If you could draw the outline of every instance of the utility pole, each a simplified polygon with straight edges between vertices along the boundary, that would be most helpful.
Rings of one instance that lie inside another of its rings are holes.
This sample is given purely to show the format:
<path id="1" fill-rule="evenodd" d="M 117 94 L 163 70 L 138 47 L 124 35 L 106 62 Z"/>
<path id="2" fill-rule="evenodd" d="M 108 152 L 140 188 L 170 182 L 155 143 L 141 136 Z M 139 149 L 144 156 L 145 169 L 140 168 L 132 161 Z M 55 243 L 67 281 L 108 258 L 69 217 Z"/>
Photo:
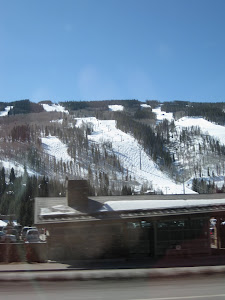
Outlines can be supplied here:
<path id="1" fill-rule="evenodd" d="M 142 169 L 141 160 L 141 147 L 140 150 L 140 171 Z"/>
<path id="2" fill-rule="evenodd" d="M 185 194 L 185 190 L 184 177 L 183 178 L 183 194 Z"/>

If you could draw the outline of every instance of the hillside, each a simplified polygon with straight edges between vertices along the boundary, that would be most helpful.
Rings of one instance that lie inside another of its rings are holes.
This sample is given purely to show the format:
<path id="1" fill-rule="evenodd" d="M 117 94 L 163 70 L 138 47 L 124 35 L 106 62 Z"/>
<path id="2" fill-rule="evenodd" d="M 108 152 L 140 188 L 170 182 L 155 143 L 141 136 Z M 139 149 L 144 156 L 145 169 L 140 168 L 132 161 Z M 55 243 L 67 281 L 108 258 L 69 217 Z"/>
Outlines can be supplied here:
<path id="1" fill-rule="evenodd" d="M 93 188 L 92 192 L 98 195 L 105 194 L 121 194 L 146 192 L 151 193 L 177 194 L 199 192 L 218 192 L 223 189 L 224 177 L 225 134 L 224 129 L 224 107 L 221 103 L 217 105 L 212 103 L 214 110 L 210 116 L 209 104 L 195 105 L 195 115 L 193 115 L 192 103 L 183 102 L 161 103 L 157 101 L 147 101 L 143 103 L 137 100 L 123 100 L 80 102 L 71 101 L 54 104 L 50 101 L 44 101 L 35 105 L 28 100 L 23 100 L 10 103 L 1 103 L 0 122 L 1 137 L 0 162 L 8 176 L 12 168 L 18 176 L 22 175 L 25 167 L 30 176 L 44 176 L 64 183 L 65 178 L 87 178 Z M 204 112 L 201 116 L 200 111 Z"/>

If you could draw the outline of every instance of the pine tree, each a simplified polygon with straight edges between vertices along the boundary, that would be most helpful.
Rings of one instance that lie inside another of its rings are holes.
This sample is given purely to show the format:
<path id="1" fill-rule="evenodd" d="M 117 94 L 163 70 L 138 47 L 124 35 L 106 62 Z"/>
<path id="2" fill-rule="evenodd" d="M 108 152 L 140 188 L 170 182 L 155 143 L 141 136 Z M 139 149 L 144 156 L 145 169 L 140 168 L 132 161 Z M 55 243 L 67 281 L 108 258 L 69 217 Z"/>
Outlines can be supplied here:
<path id="1" fill-rule="evenodd" d="M 33 196 L 33 189 L 32 182 L 30 178 L 29 177 L 24 188 L 23 194 L 21 195 L 20 200 L 19 218 L 20 224 L 25 225 L 30 225 L 30 227 L 33 223 L 33 201 L 34 203 Z"/>
<path id="2" fill-rule="evenodd" d="M 0 196 L 4 194 L 6 188 L 5 173 L 5 169 L 3 166 L 2 169 L 0 173 Z"/>
<path id="3" fill-rule="evenodd" d="M 15 180 L 16 176 L 15 175 L 14 168 L 11 168 L 11 173 L 10 171 L 9 179 L 10 183 L 13 183 Z"/>
<path id="4" fill-rule="evenodd" d="M 39 185 L 39 196 L 42 197 L 48 197 L 49 195 L 48 183 L 49 183 L 48 177 L 43 176 L 43 177 Z"/>

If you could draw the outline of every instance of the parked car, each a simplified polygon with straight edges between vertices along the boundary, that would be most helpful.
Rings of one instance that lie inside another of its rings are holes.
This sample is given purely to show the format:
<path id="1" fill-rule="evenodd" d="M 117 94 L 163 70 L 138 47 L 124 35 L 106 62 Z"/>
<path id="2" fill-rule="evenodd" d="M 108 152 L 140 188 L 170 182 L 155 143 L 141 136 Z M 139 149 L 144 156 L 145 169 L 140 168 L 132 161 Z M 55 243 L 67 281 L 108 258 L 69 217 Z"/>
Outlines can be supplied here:
<path id="1" fill-rule="evenodd" d="M 6 233 L 4 231 L 0 231 L 0 242 L 3 243 L 12 243 L 17 242 L 17 239 L 15 235 Z"/>
<path id="2" fill-rule="evenodd" d="M 38 230 L 36 229 L 29 229 L 28 231 L 27 229 L 25 240 L 25 242 L 38 242 L 40 241 L 39 234 Z"/>
<path id="3" fill-rule="evenodd" d="M 17 229 L 14 228 L 14 226 L 10 226 L 8 225 L 4 227 L 3 227 L 2 231 L 7 235 L 14 235 L 16 237 L 16 241 L 20 240 L 19 239 L 19 234 L 17 230 Z M 13 240 L 14 242 L 14 238 L 12 238 Z"/>
<path id="4" fill-rule="evenodd" d="M 0 232 L 0 242 L 5 242 L 5 234 L 6 236 L 5 232 L 1 231 Z"/>
<path id="5" fill-rule="evenodd" d="M 15 236 L 17 241 L 19 240 L 19 235 L 18 231 L 14 228 L 5 228 L 4 227 L 3 232 L 5 232 L 6 235 L 14 235 Z"/>
<path id="6" fill-rule="evenodd" d="M 11 234 L 6 234 L 5 237 L 5 242 L 10 243 L 16 243 L 17 241 L 17 239 L 15 235 Z"/>
<path id="7" fill-rule="evenodd" d="M 21 234 L 21 238 L 23 241 L 26 237 L 26 234 L 28 230 L 34 229 L 38 230 L 36 229 L 38 228 L 29 226 L 24 226 L 22 229 Z"/>

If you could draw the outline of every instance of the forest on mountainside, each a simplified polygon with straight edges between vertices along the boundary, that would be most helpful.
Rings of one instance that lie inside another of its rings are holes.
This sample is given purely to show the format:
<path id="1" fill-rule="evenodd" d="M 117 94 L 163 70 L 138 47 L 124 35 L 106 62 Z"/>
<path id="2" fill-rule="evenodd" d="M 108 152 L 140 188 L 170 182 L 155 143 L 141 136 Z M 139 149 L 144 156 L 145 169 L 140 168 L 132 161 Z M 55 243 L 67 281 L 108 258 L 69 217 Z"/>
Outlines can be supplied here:
<path id="1" fill-rule="evenodd" d="M 69 110 L 69 114 L 58 112 L 46 112 L 40 103 L 33 103 L 28 100 L 0 103 L 0 107 L 13 106 L 8 116 L 0 118 L 0 126 L 1 144 L 0 159 L 12 161 L 26 166 L 26 168 L 35 173 L 62 181 L 67 177 L 88 179 L 94 195 L 118 195 L 133 192 L 133 186 L 137 183 L 135 176 L 130 174 L 128 170 L 123 167 L 110 142 L 99 144 L 88 141 L 88 135 L 92 133 L 93 127 L 89 124 L 84 124 L 80 128 L 76 127 L 76 117 L 92 116 L 104 120 L 116 120 L 118 129 L 130 134 L 141 144 L 145 152 L 150 156 L 162 171 L 166 173 L 177 182 L 182 182 L 191 178 L 202 178 L 208 175 L 213 183 L 213 176 L 225 176 L 225 146 L 220 144 L 214 137 L 202 133 L 198 127 L 183 128 L 180 132 L 176 127 L 174 121 L 170 122 L 165 119 L 161 122 L 157 122 L 155 113 L 151 110 L 161 105 L 162 109 L 173 113 L 176 119 L 185 115 L 199 115 L 209 119 L 214 119 L 221 123 L 224 116 L 224 103 L 192 103 L 185 101 L 178 101 L 161 103 L 156 100 L 149 100 L 145 102 L 150 106 L 141 107 L 142 102 L 135 100 L 78 101 L 65 101 L 60 104 Z M 58 159 L 46 151 L 47 147 L 43 144 L 42 139 L 49 136 L 55 137 L 68 147 L 67 153 L 72 159 L 68 160 Z M 124 111 L 110 111 L 108 105 L 120 105 L 124 106 Z M 41 102 L 51 105 L 51 100 Z M 202 185 L 201 180 L 194 183 L 196 185 Z M 206 187 L 200 189 L 206 191 Z M 210 110 L 215 111 L 210 114 Z"/>
<path id="2" fill-rule="evenodd" d="M 192 184 L 192 188 L 194 192 L 195 191 L 200 194 L 206 194 L 221 193 L 225 193 L 225 184 L 220 188 L 216 186 L 215 182 L 212 177 L 211 181 L 210 179 L 208 179 L 206 180 L 202 178 L 193 178 Z"/>
<path id="3" fill-rule="evenodd" d="M 60 103 L 65 109 L 74 111 L 83 109 L 96 110 L 100 110 L 105 111 L 103 110 L 108 110 L 108 105 L 121 105 L 125 107 L 125 108 L 129 107 L 128 108 L 134 107 L 138 108 L 140 104 L 140 101 L 136 100 L 102 100 L 100 101 L 70 101 L 60 102 Z"/>
<path id="4" fill-rule="evenodd" d="M 117 120 L 117 127 L 123 131 L 132 134 L 138 140 L 145 150 L 159 166 L 163 171 L 168 173 L 175 181 L 180 182 L 187 180 L 192 177 L 201 179 L 194 183 L 196 185 L 202 185 L 201 180 L 205 176 L 209 176 L 212 182 L 215 176 L 225 176 L 225 146 L 212 136 L 202 133 L 198 126 L 194 126 L 187 128 L 183 128 L 181 131 L 176 128 L 174 121 L 170 122 L 166 119 L 160 122 L 156 122 L 154 115 L 149 114 L 149 108 L 140 109 L 133 113 L 126 110 L 112 113 L 110 118 Z M 170 103 L 170 105 L 175 107 L 180 114 L 180 107 L 186 107 L 189 102 L 178 101 L 178 106 L 177 103 Z M 154 100 L 145 102 L 153 108 L 158 107 L 160 102 Z M 198 192 L 217 191 L 214 189 L 206 189 L 200 187 Z M 102 112 L 98 117 L 104 119 L 109 117 L 107 113 Z M 135 118 L 140 110 L 146 118 Z M 148 117 L 151 122 L 145 122 Z M 223 109 L 223 105 L 219 105 L 219 108 Z M 204 107 L 208 108 L 208 104 Z"/>
<path id="5" fill-rule="evenodd" d="M 25 114 L 32 113 L 36 113 L 43 112 L 44 110 L 42 106 L 40 104 L 32 102 L 28 99 L 24 99 L 26 100 L 22 100 L 10 102 L 0 102 L 0 111 L 4 111 L 4 109 L 8 106 L 10 106 L 10 111 L 9 109 L 8 115 Z"/>
<path id="6" fill-rule="evenodd" d="M 123 186 L 126 185 L 124 182 L 127 177 L 127 170 L 124 169 L 116 155 L 111 149 L 110 142 L 100 145 L 92 143 L 88 143 L 87 135 L 91 133 L 91 128 L 84 126 L 81 128 L 76 128 L 76 121 L 73 116 L 66 114 L 54 112 L 44 112 L 42 113 L 35 113 L 26 115 L 26 118 L 22 118 L 18 115 L 0 118 L 0 133 L 2 138 L 1 145 L 0 160 L 7 160 L 24 165 L 32 172 L 60 180 L 64 180 L 66 177 L 78 179 L 86 177 L 90 182 L 90 184 L 93 188 L 93 194 L 100 195 L 121 194 Z M 71 160 L 58 159 L 46 151 L 45 144 L 43 144 L 42 139 L 50 136 L 57 137 L 57 139 L 67 146 L 67 152 Z M 123 176 L 124 180 L 118 180 L 118 175 Z"/>
<path id="7" fill-rule="evenodd" d="M 164 111 L 173 113 L 175 119 L 178 119 L 184 116 L 196 117 L 200 116 L 210 121 L 221 125 L 225 125 L 225 103 L 221 102 L 214 103 L 202 102 L 195 102 L 183 101 L 179 100 L 168 102 L 161 102 L 157 100 L 146 100 L 146 104 L 150 105 L 152 109 L 161 106 L 161 109 Z M 108 111 L 108 105 L 122 105 L 125 109 L 129 110 L 133 110 L 135 113 L 135 118 L 154 118 L 154 114 L 151 114 L 150 110 L 141 110 L 140 107 L 141 101 L 133 99 L 129 100 L 121 100 L 117 100 L 85 101 L 61 101 L 59 104 L 63 106 L 66 109 L 70 111 L 87 110 L 95 112 L 100 111 Z M 4 110 L 7 105 L 12 107 L 9 111 L 8 115 L 35 113 L 43 112 L 44 110 L 42 104 L 50 104 L 54 103 L 51 100 L 41 101 L 38 103 L 31 102 L 29 99 L 27 99 L 9 102 L 0 102 L 0 111 Z"/>
<path id="8" fill-rule="evenodd" d="M 117 127 L 121 130 L 134 136 L 142 145 L 145 151 L 152 157 L 154 161 L 161 160 L 161 164 L 166 166 L 166 168 L 170 166 L 172 162 L 172 158 L 169 152 L 166 147 L 165 142 L 166 142 L 163 136 L 157 130 L 153 130 L 151 127 L 144 124 L 140 122 L 135 121 L 134 119 L 127 115 L 118 111 L 114 116 L 117 122 Z"/>
<path id="9" fill-rule="evenodd" d="M 76 124 L 76 117 L 92 116 L 100 120 L 116 120 L 117 128 L 133 136 L 162 171 L 179 183 L 191 179 L 190 184 L 193 190 L 199 193 L 218 193 L 225 192 L 224 183 L 220 188 L 216 184 L 216 178 L 225 178 L 225 146 L 212 136 L 202 132 L 198 126 L 178 129 L 174 121 L 170 122 L 166 119 L 157 122 L 156 116 L 151 109 L 162 106 L 162 110 L 173 113 L 175 119 L 185 116 L 201 116 L 213 122 L 224 125 L 224 103 L 210 103 L 204 104 L 179 101 L 161 103 L 156 100 L 149 100 L 145 102 L 150 106 L 141 107 L 141 101 L 135 100 L 78 101 L 70 101 L 61 103 L 70 113 L 56 112 L 45 112 L 41 104 L 33 103 L 28 100 L 22 100 L 9 103 L 5 102 L 0 103 L 0 108 L 2 112 L 6 106 L 13 106 L 8 115 L 0 118 L 0 180 L 0 214 L 13 215 L 23 225 L 33 225 L 33 206 L 35 197 L 58 196 L 65 196 L 65 178 L 81 179 L 86 178 L 89 183 L 89 195 L 125 195 L 134 193 L 134 186 L 138 184 L 134 175 L 129 172 L 123 165 L 109 142 L 95 143 L 88 140 L 88 135 L 93 133 L 93 125 L 87 123 L 78 128 Z M 66 146 L 69 160 L 59 159 L 47 151 L 47 146 L 43 142 L 46 137 L 55 137 Z M 23 173 L 16 173 L 13 168 L 7 171 L 4 167 L 4 161 L 10 161 L 23 167 Z M 120 105 L 124 107 L 123 111 L 110 111 L 108 105 Z M 142 185 L 140 192 L 143 193 L 147 190 L 154 190 L 150 183 Z M 50 105 L 53 103 L 49 100 L 42 102 Z"/>
<path id="10" fill-rule="evenodd" d="M 172 112 L 174 115 L 174 119 L 178 119 L 184 116 L 194 117 L 198 117 L 200 116 L 211 122 L 214 122 L 220 125 L 224 126 L 225 124 L 225 103 L 204 103 L 200 102 L 194 103 L 196 102 L 179 101 L 176 101 L 172 102 L 164 102 L 162 105 L 161 109 L 167 112 Z"/>
<path id="11" fill-rule="evenodd" d="M 10 215 L 20 223 L 21 225 L 26 226 L 33 225 L 34 219 L 34 197 L 51 197 L 58 196 L 56 197 L 65 196 L 65 183 L 43 176 L 30 176 L 27 171 L 26 167 L 24 167 L 24 173 L 17 177 L 12 167 L 8 179 L 5 172 L 5 168 L 3 166 L 0 172 L 0 209 L 1 215 Z"/>

